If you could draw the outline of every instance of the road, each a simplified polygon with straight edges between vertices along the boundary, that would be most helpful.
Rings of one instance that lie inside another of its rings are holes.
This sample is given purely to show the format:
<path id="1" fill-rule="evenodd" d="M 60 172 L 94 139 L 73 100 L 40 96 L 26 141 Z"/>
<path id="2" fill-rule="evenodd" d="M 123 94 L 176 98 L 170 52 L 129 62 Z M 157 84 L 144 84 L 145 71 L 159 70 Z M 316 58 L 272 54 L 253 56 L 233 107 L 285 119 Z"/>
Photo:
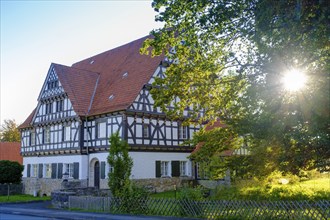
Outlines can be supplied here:
<path id="1" fill-rule="evenodd" d="M 54 209 L 50 208 L 50 201 L 45 202 L 19 203 L 10 204 L 0 203 L 0 220 L 111 220 L 160 220 L 179 220 L 183 218 L 168 217 L 154 216 L 145 216 L 123 215 L 116 215 L 104 213 L 97 213 L 81 212 L 62 210 Z M 186 217 L 182 219 L 187 219 Z"/>
<path id="2" fill-rule="evenodd" d="M 32 216 L 16 214 L 6 214 L 0 213 L 0 220 L 63 220 L 61 219 L 56 218 L 40 217 Z"/>

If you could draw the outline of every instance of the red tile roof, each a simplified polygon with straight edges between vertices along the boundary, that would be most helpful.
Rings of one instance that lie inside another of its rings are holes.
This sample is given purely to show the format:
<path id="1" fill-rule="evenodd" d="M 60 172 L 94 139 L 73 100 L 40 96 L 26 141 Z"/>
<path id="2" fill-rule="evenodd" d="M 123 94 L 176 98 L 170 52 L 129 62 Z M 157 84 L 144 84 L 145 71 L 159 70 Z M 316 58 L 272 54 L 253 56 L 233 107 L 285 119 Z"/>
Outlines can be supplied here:
<path id="1" fill-rule="evenodd" d="M 92 99 L 94 92 L 97 86 L 97 84 L 100 74 L 93 72 L 79 69 L 58 64 L 52 64 L 65 92 L 67 93 L 70 100 L 75 111 L 79 115 L 87 115 Z"/>
<path id="2" fill-rule="evenodd" d="M 149 56 L 139 54 L 143 43 L 150 35 L 111 50 L 102 53 L 91 57 L 76 63 L 69 67 L 58 64 L 52 64 L 64 89 L 68 96 L 76 113 L 81 116 L 89 116 L 123 110 L 127 109 L 133 102 L 143 87 L 148 82 L 163 58 L 162 56 L 152 58 Z M 35 109 L 26 120 L 19 128 L 28 127 L 32 121 Z M 112 99 L 108 98 L 112 95 Z"/>
<path id="3" fill-rule="evenodd" d="M 127 44 L 89 58 L 74 64 L 71 66 L 73 67 L 100 73 L 100 79 L 93 102 L 92 109 L 91 107 L 90 115 L 94 115 L 127 109 L 133 102 L 138 95 L 144 84 L 148 82 L 162 59 L 162 57 L 156 57 L 152 58 L 149 56 L 141 55 L 139 51 L 143 43 L 147 37 L 145 37 Z M 109 100 L 110 95 L 114 96 L 112 100 Z M 127 73 L 127 77 L 122 76 Z"/>
<path id="4" fill-rule="evenodd" d="M 21 165 L 23 162 L 23 158 L 20 154 L 20 142 L 0 142 L 0 160 L 5 160 L 16 161 L 20 163 Z"/>
<path id="5" fill-rule="evenodd" d="M 36 110 L 36 107 L 30 114 L 26 120 L 19 126 L 18 125 L 18 129 L 20 129 L 27 128 L 31 126 L 30 124 L 35 114 Z"/>

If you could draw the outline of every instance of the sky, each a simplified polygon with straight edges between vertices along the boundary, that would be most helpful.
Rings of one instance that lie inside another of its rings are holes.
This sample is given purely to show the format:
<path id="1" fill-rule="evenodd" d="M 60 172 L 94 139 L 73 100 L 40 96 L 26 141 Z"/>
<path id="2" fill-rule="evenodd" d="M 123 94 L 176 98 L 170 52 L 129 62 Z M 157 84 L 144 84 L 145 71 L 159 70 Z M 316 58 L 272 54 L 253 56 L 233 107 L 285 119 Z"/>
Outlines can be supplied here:
<path id="1" fill-rule="evenodd" d="M 62 1 L 58 0 L 52 1 L 23 1 L 1 0 L 1 42 L 0 46 L 1 70 L 0 74 L 1 92 L 0 124 L 6 119 L 13 119 L 19 124 L 23 122 L 37 105 L 37 99 L 51 63 L 56 63 L 70 66 L 76 62 L 127 43 L 147 35 L 153 29 L 159 28 L 162 24 L 154 21 L 156 15 L 151 6 L 151 0 L 119 1 L 110 0 L 96 1 Z"/>

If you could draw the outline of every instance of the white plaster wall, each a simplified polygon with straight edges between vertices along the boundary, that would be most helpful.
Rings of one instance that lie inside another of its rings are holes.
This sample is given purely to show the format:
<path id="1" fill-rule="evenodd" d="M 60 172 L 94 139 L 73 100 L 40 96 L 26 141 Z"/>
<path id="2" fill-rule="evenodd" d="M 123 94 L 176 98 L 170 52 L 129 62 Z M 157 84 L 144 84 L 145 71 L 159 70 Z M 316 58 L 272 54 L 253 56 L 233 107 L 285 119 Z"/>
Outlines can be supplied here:
<path id="1" fill-rule="evenodd" d="M 188 176 L 192 176 L 192 165 L 191 161 L 187 158 L 191 153 L 180 153 L 146 152 L 129 152 L 129 154 L 133 160 L 133 165 L 131 177 L 133 179 L 139 179 L 156 178 L 156 170 L 155 166 L 156 162 L 154 161 L 187 161 L 188 171 Z M 108 153 L 97 153 L 93 154 L 90 154 L 90 161 L 96 157 L 99 161 L 107 161 Z M 106 170 L 107 171 L 109 170 L 109 166 L 107 163 Z"/>
<path id="2" fill-rule="evenodd" d="M 192 167 L 191 162 L 187 157 L 191 154 L 189 153 L 173 153 L 151 152 L 130 152 L 130 156 L 132 157 L 134 166 L 133 165 L 132 174 L 132 179 L 138 179 L 155 178 L 156 176 L 155 161 L 187 161 L 188 163 L 188 176 L 192 176 Z"/>
<path id="3" fill-rule="evenodd" d="M 23 164 L 24 166 L 23 177 L 27 177 L 27 164 L 34 164 L 61 163 L 70 163 L 79 162 L 79 179 L 87 179 L 87 173 L 88 159 L 87 155 L 61 155 L 57 156 L 52 156 L 44 157 L 46 156 L 40 157 L 23 157 Z"/>

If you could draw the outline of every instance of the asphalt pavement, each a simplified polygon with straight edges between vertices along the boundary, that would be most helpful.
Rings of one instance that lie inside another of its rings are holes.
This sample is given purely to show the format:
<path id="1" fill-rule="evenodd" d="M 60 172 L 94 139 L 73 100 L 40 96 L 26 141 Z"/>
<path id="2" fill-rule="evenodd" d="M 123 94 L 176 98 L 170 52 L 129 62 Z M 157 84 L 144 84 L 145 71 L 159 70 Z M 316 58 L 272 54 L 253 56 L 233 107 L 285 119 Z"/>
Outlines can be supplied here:
<path id="1" fill-rule="evenodd" d="M 78 220 L 110 220 L 108 219 L 115 220 L 145 220 L 149 219 L 160 220 L 169 220 L 188 219 L 186 218 L 163 217 L 157 216 L 146 216 L 124 215 L 115 215 L 111 214 L 99 213 L 81 212 L 56 209 L 51 208 L 51 201 L 43 201 L 41 202 L 17 203 L 0 203 L 0 220 L 6 220 L 6 215 L 11 215 L 22 216 L 22 220 L 24 219 L 24 216 L 29 216 L 42 217 L 48 219 Z"/>

